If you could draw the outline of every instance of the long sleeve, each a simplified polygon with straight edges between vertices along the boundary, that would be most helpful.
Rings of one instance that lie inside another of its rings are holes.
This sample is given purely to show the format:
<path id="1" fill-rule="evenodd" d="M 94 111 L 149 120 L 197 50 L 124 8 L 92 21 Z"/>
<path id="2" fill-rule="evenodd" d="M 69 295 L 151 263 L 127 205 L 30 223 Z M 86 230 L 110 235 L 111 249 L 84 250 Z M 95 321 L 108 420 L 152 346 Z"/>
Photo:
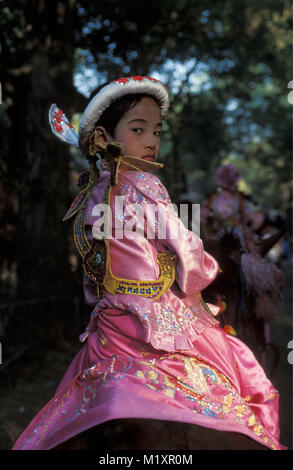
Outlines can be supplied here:
<path id="1" fill-rule="evenodd" d="M 204 251 L 202 240 L 194 233 L 186 228 L 178 216 L 172 205 L 167 191 L 158 178 L 151 174 L 140 174 L 131 177 L 133 183 L 136 183 L 131 195 L 128 199 L 128 204 L 134 204 L 140 199 L 144 198 L 144 204 L 147 222 L 147 226 L 145 230 L 145 236 L 150 235 L 157 239 L 159 248 L 162 252 L 166 249 L 177 255 L 176 278 L 177 282 L 181 290 L 186 296 L 190 296 L 202 290 L 214 280 L 219 270 L 218 262 L 211 255 Z"/>
<path id="2" fill-rule="evenodd" d="M 214 317 L 218 312 L 218 307 L 204 304 L 200 296 L 200 290 L 212 282 L 218 271 L 218 264 L 211 256 L 204 251 L 202 242 L 198 236 L 187 230 L 179 220 L 171 205 L 167 191 L 156 176 L 143 172 L 129 172 L 121 177 L 119 185 L 115 189 L 113 195 L 122 195 L 124 199 L 124 206 L 128 209 L 122 214 L 124 234 L 123 239 L 111 239 L 111 264 L 114 269 L 114 274 L 127 279 L 148 280 L 157 280 L 160 273 L 159 267 L 156 261 L 159 252 L 169 251 L 176 255 L 177 260 L 176 273 L 177 282 L 159 298 L 154 300 L 136 296 L 118 294 L 113 296 L 106 294 L 99 304 L 99 308 L 109 308 L 115 306 L 128 309 L 133 315 L 139 319 L 144 328 L 145 341 L 157 349 L 171 351 L 190 349 L 194 340 L 208 328 L 219 324 Z M 135 220 L 135 215 L 144 208 L 144 220 L 140 219 L 137 225 L 139 229 L 135 236 L 128 237 L 128 232 Z M 174 224 L 179 224 L 181 229 L 180 236 L 174 237 L 173 228 Z M 161 219 L 156 217 L 156 213 L 160 212 Z M 165 224 L 167 231 L 163 232 Z"/>

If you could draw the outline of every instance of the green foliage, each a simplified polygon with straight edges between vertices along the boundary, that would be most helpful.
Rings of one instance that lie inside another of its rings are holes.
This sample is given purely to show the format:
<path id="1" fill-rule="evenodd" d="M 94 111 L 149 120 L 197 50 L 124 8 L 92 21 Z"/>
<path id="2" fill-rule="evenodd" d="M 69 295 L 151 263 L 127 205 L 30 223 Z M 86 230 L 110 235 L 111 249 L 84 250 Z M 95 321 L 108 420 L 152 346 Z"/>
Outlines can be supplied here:
<path id="1" fill-rule="evenodd" d="M 173 94 L 172 105 L 162 144 L 162 158 L 167 164 L 163 174 L 172 195 L 176 196 L 181 191 L 195 191 L 201 199 L 213 186 L 213 174 L 220 163 L 233 161 L 242 173 L 246 189 L 268 208 L 287 210 L 290 205 L 291 155 L 291 110 L 287 98 L 287 86 L 291 76 L 291 8 L 289 2 L 267 1 L 254 2 L 245 0 L 210 1 L 149 1 L 147 10 L 143 1 L 132 4 L 112 0 L 101 3 L 97 16 L 95 2 L 88 1 L 78 4 L 79 17 L 85 25 L 78 35 L 79 51 L 77 62 L 78 71 L 86 70 L 97 84 L 124 74 L 156 74 L 167 83 Z M 206 79 L 195 88 L 194 82 L 205 73 Z M 185 73 L 177 73 L 185 65 Z"/>
<path id="2" fill-rule="evenodd" d="M 73 89 L 72 81 L 87 95 L 99 84 L 122 75 L 141 74 L 153 74 L 166 82 L 172 93 L 172 105 L 162 144 L 162 158 L 167 164 L 163 174 L 172 195 L 189 190 L 197 192 L 200 200 L 212 188 L 215 169 L 220 163 L 233 161 L 242 173 L 246 188 L 263 204 L 287 211 L 290 203 L 291 159 L 291 108 L 287 100 L 288 84 L 291 78 L 291 33 L 292 29 L 291 8 L 289 1 L 269 0 L 254 1 L 250 0 L 200 0 L 149 0 L 147 8 L 144 0 L 133 2 L 112 0 L 58 1 L 36 1 L 13 0 L 0 3 L 1 75 L 4 101 L 0 114 L 1 136 L 0 170 L 5 176 L 19 165 L 9 153 L 8 134 L 14 132 L 19 123 L 11 109 L 19 107 L 31 124 L 31 133 L 35 132 L 39 115 L 44 122 L 44 105 L 54 99 L 69 114 L 83 110 L 85 100 Z M 28 87 L 32 88 L 30 109 L 34 109 L 36 116 L 30 119 L 22 94 L 27 93 Z"/>

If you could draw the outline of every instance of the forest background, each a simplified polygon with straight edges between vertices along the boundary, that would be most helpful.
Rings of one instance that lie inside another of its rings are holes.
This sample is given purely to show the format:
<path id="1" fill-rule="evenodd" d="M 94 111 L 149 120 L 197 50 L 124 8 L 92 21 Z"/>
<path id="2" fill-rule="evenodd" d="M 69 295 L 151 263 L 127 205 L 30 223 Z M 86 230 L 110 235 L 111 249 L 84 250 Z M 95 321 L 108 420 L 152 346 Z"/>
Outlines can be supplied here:
<path id="1" fill-rule="evenodd" d="M 199 205 L 215 187 L 214 175 L 220 164 L 233 163 L 242 175 L 238 188 L 258 202 L 264 212 L 285 219 L 291 234 L 292 218 L 292 80 L 292 7 L 290 1 L 270 0 L 178 0 L 120 1 L 112 0 L 86 1 L 66 0 L 0 0 L 0 73 L 1 93 L 0 116 L 0 275 L 1 405 L 1 448 L 9 448 L 20 431 L 52 394 L 73 354 L 79 347 L 77 337 L 87 324 L 89 312 L 83 301 L 80 262 L 73 247 L 72 224 L 61 222 L 77 190 L 73 181 L 86 167 L 86 161 L 78 152 L 59 142 L 51 133 L 48 123 L 48 109 L 54 102 L 64 111 L 76 128 L 90 92 L 99 85 L 120 76 L 149 75 L 164 81 L 172 93 L 171 108 L 162 138 L 161 161 L 167 163 L 160 174 L 175 203 L 186 195 Z M 287 364 L 287 340 L 292 338 L 291 303 L 288 297 L 275 330 L 282 346 L 283 364 L 277 383 L 287 396 L 292 370 Z M 285 444 L 291 446 L 291 422 L 286 411 L 291 405 L 289 396 L 282 412 Z M 290 284 L 290 268 L 286 274 Z"/>

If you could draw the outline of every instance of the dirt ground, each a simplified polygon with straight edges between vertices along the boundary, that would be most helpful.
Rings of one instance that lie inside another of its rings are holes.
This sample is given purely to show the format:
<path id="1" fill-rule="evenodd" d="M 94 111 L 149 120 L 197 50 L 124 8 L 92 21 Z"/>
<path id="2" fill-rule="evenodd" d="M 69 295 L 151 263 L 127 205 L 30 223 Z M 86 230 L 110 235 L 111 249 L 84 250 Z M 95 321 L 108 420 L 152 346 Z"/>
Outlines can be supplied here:
<path id="1" fill-rule="evenodd" d="M 68 365 L 80 346 L 77 340 L 75 344 L 64 344 L 60 347 L 47 349 L 42 358 L 36 362 L 35 358 L 38 353 L 37 347 L 24 356 L 24 362 L 18 367 L 13 367 L 10 379 L 5 379 L 2 383 L 0 393 L 0 450 L 10 450 L 18 436 L 24 429 L 35 415 L 52 396 Z M 293 339 L 292 324 L 292 266 L 288 261 L 282 268 L 287 280 L 287 284 L 281 304 L 279 314 L 271 328 L 271 340 L 278 348 L 280 355 L 280 360 L 274 375 L 271 379 L 280 394 L 280 417 L 281 443 L 291 449 L 293 448 L 292 441 L 292 372 L 293 366 L 288 363 L 288 342 Z M 5 354 L 2 363 L 5 364 Z"/>

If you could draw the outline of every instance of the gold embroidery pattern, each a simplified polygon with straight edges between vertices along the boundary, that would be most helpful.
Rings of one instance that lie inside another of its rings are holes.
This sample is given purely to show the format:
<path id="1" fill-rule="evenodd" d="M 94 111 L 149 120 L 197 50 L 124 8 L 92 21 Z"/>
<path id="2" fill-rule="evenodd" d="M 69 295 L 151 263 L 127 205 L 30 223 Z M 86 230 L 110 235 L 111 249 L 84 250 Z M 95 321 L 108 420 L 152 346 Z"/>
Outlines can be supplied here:
<path id="1" fill-rule="evenodd" d="M 173 283 L 175 279 L 175 272 L 176 256 L 166 251 L 158 254 L 157 261 L 160 267 L 160 277 L 156 280 L 145 280 L 143 281 L 119 278 L 114 275 L 111 269 L 109 253 L 109 242 L 107 236 L 109 233 L 109 222 L 105 213 L 104 229 L 105 237 L 99 240 L 94 238 L 92 244 L 88 241 L 85 228 L 85 220 L 87 205 L 87 199 L 94 183 L 97 179 L 97 175 L 96 171 L 92 170 L 92 174 L 91 183 L 83 190 L 85 199 L 80 207 L 76 205 L 75 210 L 70 210 L 70 217 L 76 214 L 74 226 L 74 240 L 79 252 L 83 259 L 83 267 L 86 273 L 96 284 L 98 297 L 100 297 L 100 287 L 104 287 L 111 295 L 120 294 L 129 294 L 157 300 Z M 114 182 L 109 179 L 103 198 L 103 204 L 109 204 L 111 196 L 111 185 Z M 106 162 L 111 170 L 111 164 L 107 161 Z"/>
<path id="2" fill-rule="evenodd" d="M 167 334 L 175 335 L 183 333 L 184 335 L 184 331 L 192 328 L 199 334 L 203 332 L 206 328 L 215 326 L 218 322 L 204 307 L 201 302 L 187 307 L 185 306 L 175 311 L 173 304 L 166 302 L 161 302 L 158 309 L 154 310 L 145 307 L 141 308 L 134 304 L 127 303 L 127 309 L 131 312 L 138 315 L 144 325 L 152 329 L 153 332 L 160 337 Z M 115 306 L 122 309 L 126 306 L 118 303 Z"/>
<path id="3" fill-rule="evenodd" d="M 53 399 L 35 424 L 31 433 L 20 447 L 25 447 L 26 443 L 36 437 L 36 446 L 39 446 L 41 441 L 64 426 L 64 420 L 68 423 L 77 419 L 95 406 L 95 401 L 98 396 L 99 389 L 113 380 L 116 385 L 118 380 L 122 387 L 129 387 L 129 379 L 132 386 L 140 384 L 155 393 L 159 393 L 182 404 L 186 403 L 186 407 L 195 413 L 202 414 L 215 419 L 227 419 L 241 424 L 247 427 L 269 447 L 275 450 L 275 446 L 266 432 L 260 420 L 245 401 L 235 390 L 225 375 L 199 359 L 176 354 L 168 355 L 148 360 L 137 360 L 131 357 L 117 356 L 98 362 L 84 371 L 79 378 L 79 388 L 72 384 L 66 388 L 62 394 Z M 180 367 L 180 363 L 184 366 L 180 376 L 174 376 L 174 367 Z M 170 368 L 168 365 L 172 359 L 176 361 Z M 122 381 L 127 377 L 127 381 Z M 174 401 L 174 406 L 178 405 Z"/>
<path id="4" fill-rule="evenodd" d="M 104 280 L 104 286 L 109 293 L 113 294 L 129 294 L 146 297 L 146 298 L 157 299 L 171 286 L 175 278 L 175 268 L 176 256 L 168 252 L 158 253 L 157 262 L 160 267 L 160 278 L 156 281 L 148 280 L 144 281 L 125 279 L 118 278 L 114 276 L 109 265 Z"/>
<path id="5" fill-rule="evenodd" d="M 156 361 L 154 360 L 150 361 L 144 360 L 138 363 L 145 366 L 152 370 L 156 368 L 160 369 L 160 361 L 176 358 L 184 363 L 185 374 L 185 378 L 176 378 L 170 375 L 161 374 L 157 376 L 156 385 L 152 382 L 152 389 L 155 391 L 176 399 L 176 392 L 187 400 L 193 403 L 193 411 L 217 419 L 232 419 L 236 422 L 245 425 L 273 449 L 275 449 L 274 443 L 269 438 L 264 429 L 260 420 L 253 412 L 242 397 L 236 392 L 225 375 L 194 357 L 185 357 L 174 354 L 169 356 L 165 356 Z M 150 384 L 146 383 L 145 385 L 148 389 Z M 143 378 L 138 373 L 136 377 Z"/>

